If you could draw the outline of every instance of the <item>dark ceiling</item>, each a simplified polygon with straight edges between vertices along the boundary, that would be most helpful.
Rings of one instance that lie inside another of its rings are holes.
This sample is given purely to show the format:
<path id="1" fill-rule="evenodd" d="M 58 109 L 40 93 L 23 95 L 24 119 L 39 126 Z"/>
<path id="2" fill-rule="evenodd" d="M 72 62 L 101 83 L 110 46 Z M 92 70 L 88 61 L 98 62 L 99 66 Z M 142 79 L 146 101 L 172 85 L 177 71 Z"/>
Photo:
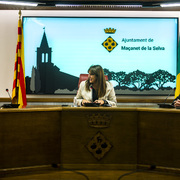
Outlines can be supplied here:
<path id="1" fill-rule="evenodd" d="M 47 10 L 45 9 L 55 10 L 64 9 L 62 10 L 68 9 L 66 10 L 70 9 L 75 10 L 73 9 L 79 10 L 79 9 L 106 10 L 112 9 L 115 10 L 138 10 L 138 11 L 142 10 L 147 11 L 145 10 L 158 11 L 180 11 L 180 7 L 168 7 L 164 8 L 160 7 L 160 3 L 180 3 L 179 0 L 130 0 L 123 1 L 121 0 L 97 0 L 93 1 L 89 0 L 84 1 L 80 0 L 61 0 L 63 1 L 57 0 L 13 0 L 11 1 L 22 2 L 37 2 L 39 5 L 36 7 L 25 6 L 9 5 L 4 5 L 0 4 L 0 9 L 12 9 L 17 10 L 15 9 L 30 10 Z M 142 7 L 129 7 L 125 6 L 121 7 L 120 5 L 142 5 Z M 59 4 L 66 5 L 66 6 L 59 7 L 55 7 L 55 4 Z M 76 6 L 76 5 L 80 5 L 81 6 Z"/>

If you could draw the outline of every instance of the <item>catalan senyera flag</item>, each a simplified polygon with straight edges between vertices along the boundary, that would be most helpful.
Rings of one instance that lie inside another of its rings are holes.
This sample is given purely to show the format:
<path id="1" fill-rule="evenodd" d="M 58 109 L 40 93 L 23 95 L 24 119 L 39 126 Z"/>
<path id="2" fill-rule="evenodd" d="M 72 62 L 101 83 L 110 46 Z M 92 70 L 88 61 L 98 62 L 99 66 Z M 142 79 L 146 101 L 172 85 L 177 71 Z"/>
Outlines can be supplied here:
<path id="1" fill-rule="evenodd" d="M 25 76 L 24 59 L 24 46 L 23 33 L 23 29 L 22 24 L 21 17 L 19 17 L 18 24 L 18 36 L 16 49 L 16 53 L 14 69 L 13 89 L 12 92 L 12 103 L 15 104 L 20 104 L 19 107 L 20 108 L 25 108 L 27 104 L 26 97 L 26 89 Z"/>
<path id="2" fill-rule="evenodd" d="M 177 72 L 176 81 L 176 85 L 175 98 L 180 95 L 180 38 L 179 40 L 178 47 L 178 51 L 177 66 Z"/>

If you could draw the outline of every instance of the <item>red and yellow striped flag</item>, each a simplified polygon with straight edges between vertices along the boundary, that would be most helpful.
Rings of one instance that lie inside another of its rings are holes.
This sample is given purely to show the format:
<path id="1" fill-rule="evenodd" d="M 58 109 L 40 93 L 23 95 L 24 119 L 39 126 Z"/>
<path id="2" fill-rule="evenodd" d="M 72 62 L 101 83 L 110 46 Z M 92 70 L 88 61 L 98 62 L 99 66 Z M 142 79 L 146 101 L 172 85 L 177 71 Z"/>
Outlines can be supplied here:
<path id="1" fill-rule="evenodd" d="M 25 76 L 24 59 L 24 48 L 23 33 L 23 29 L 22 24 L 21 17 L 19 17 L 18 26 L 18 38 L 17 42 L 16 53 L 14 69 L 13 89 L 12 94 L 12 103 L 15 104 L 20 104 L 19 107 L 19 108 L 23 108 L 26 107 L 27 103 L 26 98 L 26 91 Z"/>

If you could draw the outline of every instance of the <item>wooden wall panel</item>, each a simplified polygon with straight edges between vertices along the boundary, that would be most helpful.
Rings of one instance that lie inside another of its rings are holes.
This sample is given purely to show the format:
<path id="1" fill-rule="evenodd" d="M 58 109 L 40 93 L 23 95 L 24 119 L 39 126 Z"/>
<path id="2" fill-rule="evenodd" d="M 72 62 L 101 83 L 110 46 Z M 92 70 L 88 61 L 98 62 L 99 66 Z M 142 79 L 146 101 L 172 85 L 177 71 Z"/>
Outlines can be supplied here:
<path id="1" fill-rule="evenodd" d="M 40 165 L 48 165 L 53 163 L 60 164 L 60 116 L 61 112 L 52 112 L 48 111 L 38 112 L 20 112 L 15 112 L 0 113 L 0 169 L 5 168 L 11 168 L 31 166 Z"/>
<path id="2" fill-rule="evenodd" d="M 167 167 L 180 168 L 180 113 L 164 112 L 140 112 L 138 122 L 138 164 L 152 165 L 161 166 Z"/>

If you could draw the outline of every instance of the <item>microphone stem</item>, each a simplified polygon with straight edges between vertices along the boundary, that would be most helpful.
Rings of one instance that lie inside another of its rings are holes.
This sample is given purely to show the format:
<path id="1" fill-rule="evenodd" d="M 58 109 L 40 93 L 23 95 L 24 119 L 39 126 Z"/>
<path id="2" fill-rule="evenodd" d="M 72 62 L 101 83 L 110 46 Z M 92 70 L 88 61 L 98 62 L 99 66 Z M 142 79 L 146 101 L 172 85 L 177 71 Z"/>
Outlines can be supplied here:
<path id="1" fill-rule="evenodd" d="M 10 98 L 11 102 L 12 100 L 12 99 L 8 91 L 8 94 Z"/>
<path id="2" fill-rule="evenodd" d="M 174 90 L 173 88 L 173 91 L 170 92 L 166 98 L 164 102 L 164 104 L 165 104 L 168 98 L 172 93 Z"/>

